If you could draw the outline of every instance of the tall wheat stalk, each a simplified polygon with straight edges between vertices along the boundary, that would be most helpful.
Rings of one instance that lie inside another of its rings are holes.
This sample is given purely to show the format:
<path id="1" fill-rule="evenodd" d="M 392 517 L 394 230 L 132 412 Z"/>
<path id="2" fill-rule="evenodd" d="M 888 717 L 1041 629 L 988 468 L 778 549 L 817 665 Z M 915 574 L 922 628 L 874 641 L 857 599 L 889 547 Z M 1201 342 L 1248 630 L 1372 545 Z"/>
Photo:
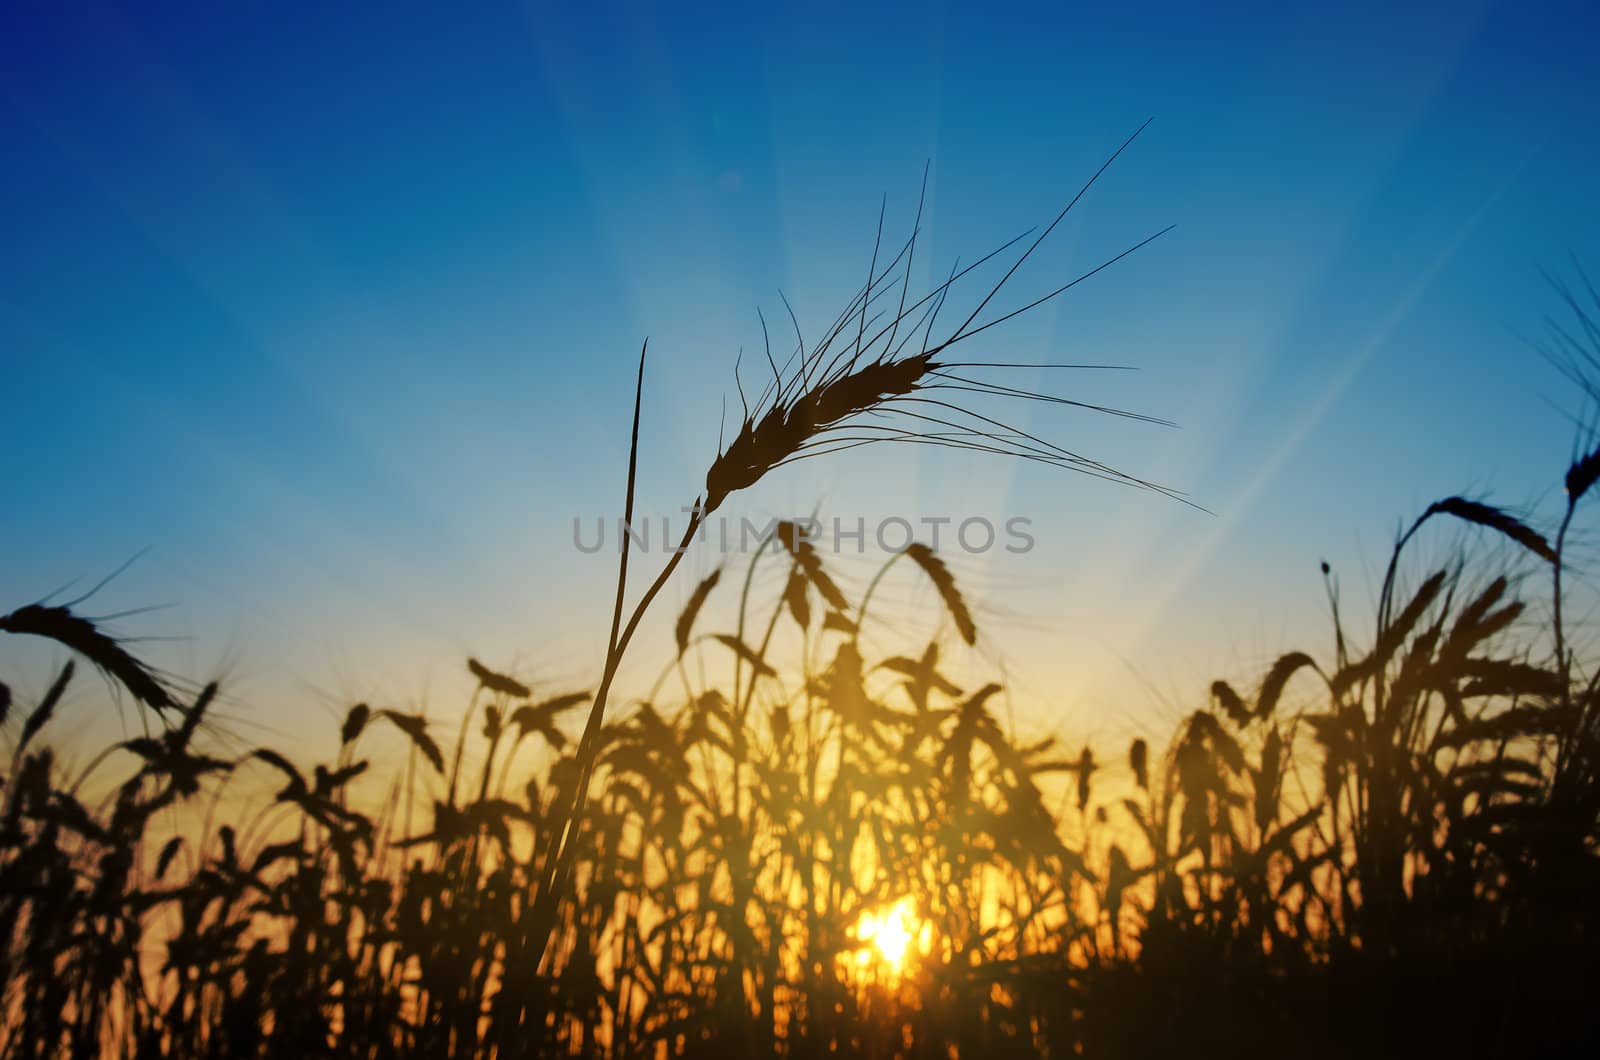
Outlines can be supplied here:
<path id="1" fill-rule="evenodd" d="M 879 270 L 884 211 L 880 214 L 866 282 L 810 350 L 790 309 L 797 346 L 781 367 L 773 357 L 763 317 L 764 349 L 771 377 L 751 408 L 735 370 L 742 412 L 739 430 L 711 463 L 679 544 L 624 620 L 630 537 L 623 533 L 611 627 L 602 675 L 576 754 L 577 779 L 558 817 L 554 855 L 549 858 L 533 911 L 527 968 L 537 970 L 547 953 L 559 898 L 569 885 L 600 733 L 612 685 L 625 652 L 646 611 L 671 576 L 704 520 L 735 494 L 791 463 L 879 442 L 933 445 L 1029 460 L 1178 497 L 1174 491 L 1120 471 L 966 406 L 967 395 L 1044 402 L 1159 423 L 1166 421 L 1056 395 L 1004 386 L 965 372 L 1030 366 L 984 361 L 954 361 L 948 356 L 958 344 L 1046 303 L 1171 230 L 1163 228 L 1039 298 L 980 323 L 992 300 L 1144 128 L 1148 121 L 1120 145 L 1026 248 L 955 329 L 940 341 L 931 339 L 942 307 L 957 281 L 1033 234 L 1027 231 L 964 268 L 953 266 L 948 279 L 909 305 L 907 294 L 926 193 L 926 169 L 912 232 L 894 258 Z M 624 506 L 624 523 L 632 523 L 647 341 L 640 353 Z M 895 311 L 873 308 L 899 288 Z M 1110 367 L 1097 365 L 1048 365 L 1052 367 Z"/>

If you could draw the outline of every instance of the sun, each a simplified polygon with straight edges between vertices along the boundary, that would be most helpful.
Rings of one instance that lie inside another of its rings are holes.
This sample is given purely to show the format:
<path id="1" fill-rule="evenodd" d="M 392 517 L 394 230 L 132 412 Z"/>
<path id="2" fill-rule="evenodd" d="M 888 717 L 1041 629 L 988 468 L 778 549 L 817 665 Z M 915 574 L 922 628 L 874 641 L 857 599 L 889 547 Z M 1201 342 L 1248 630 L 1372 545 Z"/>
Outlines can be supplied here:
<path id="1" fill-rule="evenodd" d="M 862 947 L 857 956 L 857 963 L 865 965 L 876 959 L 894 971 L 902 970 L 912 945 L 926 925 L 919 931 L 911 898 L 901 898 L 885 910 L 864 912 L 857 926 L 856 935 Z"/>

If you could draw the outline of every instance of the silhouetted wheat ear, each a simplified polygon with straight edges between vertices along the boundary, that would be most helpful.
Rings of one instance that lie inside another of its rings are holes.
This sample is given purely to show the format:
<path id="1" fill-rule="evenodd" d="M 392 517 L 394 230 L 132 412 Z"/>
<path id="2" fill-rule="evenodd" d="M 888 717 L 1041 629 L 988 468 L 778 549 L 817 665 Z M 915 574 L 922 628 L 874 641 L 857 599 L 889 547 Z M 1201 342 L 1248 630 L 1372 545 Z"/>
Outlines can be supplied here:
<path id="1" fill-rule="evenodd" d="M 1254 718 L 1266 718 L 1273 713 L 1290 678 L 1299 670 L 1308 667 L 1316 670 L 1316 664 L 1310 656 L 1302 652 L 1289 652 L 1277 660 L 1264 678 L 1258 696 Z"/>
<path id="2" fill-rule="evenodd" d="M 69 660 L 40 702 L 27 717 L 13 757 L 20 758 L 22 753 L 31 741 L 53 716 L 62 696 L 71 680 L 75 669 L 74 664 Z"/>
<path id="3" fill-rule="evenodd" d="M 675 638 L 678 655 L 681 657 L 687 649 L 694 622 L 720 578 L 721 571 L 719 567 L 697 585 L 680 615 L 675 626 Z"/>
<path id="4" fill-rule="evenodd" d="M 907 555 L 923 570 L 932 582 L 964 641 L 969 645 L 975 644 L 977 632 L 975 621 L 950 572 L 944 562 L 926 545 L 920 542 L 914 542 L 905 550 Z"/>
<path id="5" fill-rule="evenodd" d="M 1237 725 L 1244 726 L 1250 721 L 1252 714 L 1242 698 L 1227 681 L 1219 679 L 1213 682 L 1210 690 L 1212 696 L 1222 707 L 1228 718 Z"/>
<path id="6" fill-rule="evenodd" d="M 796 348 L 780 368 L 767 337 L 765 353 L 772 377 L 751 408 L 735 370 L 743 413 L 736 433 L 707 470 L 702 514 L 717 510 L 731 494 L 754 485 L 768 473 L 791 462 L 879 442 L 931 445 L 1031 460 L 1176 496 L 1173 492 L 1022 431 L 973 407 L 973 396 L 1012 401 L 1038 401 L 1172 426 L 1166 421 L 1061 396 L 1009 387 L 963 372 L 1028 368 L 1112 368 L 1108 365 L 1034 365 L 952 359 L 953 348 L 983 332 L 1044 304 L 1170 230 L 1164 228 L 1041 297 L 978 322 L 991 301 L 1137 134 L 1125 141 L 1018 257 L 953 330 L 936 339 L 933 333 L 940 310 L 957 281 L 1033 233 L 1025 232 L 963 268 L 952 268 L 948 280 L 908 305 L 907 292 L 922 212 L 922 199 L 911 234 L 895 258 L 880 270 L 878 256 L 883 234 L 881 214 L 866 282 L 810 349 L 795 322 Z M 899 287 L 898 307 L 890 308 L 887 298 Z"/>
<path id="7" fill-rule="evenodd" d="M 1545 537 L 1502 509 L 1457 496 L 1453 496 L 1432 504 L 1423 517 L 1437 513 L 1450 515 L 1456 518 L 1497 531 L 1548 562 L 1557 562 L 1557 555 Z M 1586 491 L 1600 472 L 1600 450 L 1571 467 L 1567 474 L 1567 490 L 1573 504 Z"/>
<path id="8" fill-rule="evenodd" d="M 468 669 L 486 690 L 517 698 L 528 698 L 531 694 L 531 690 L 521 682 L 509 676 L 491 670 L 475 659 L 468 658 Z"/>
<path id="9" fill-rule="evenodd" d="M 732 442 L 713 462 L 706 475 L 706 512 L 715 511 L 729 494 L 753 485 L 770 471 L 800 454 L 804 446 L 817 436 L 859 414 L 866 413 L 892 399 L 912 394 L 926 375 L 936 367 L 925 353 L 899 361 L 875 362 L 799 396 L 787 406 L 780 399 L 757 421 L 747 417 Z"/>
<path id="10" fill-rule="evenodd" d="M 89 620 L 73 614 L 67 607 L 32 604 L 0 617 L 0 632 L 40 636 L 53 640 L 88 659 L 104 672 L 117 680 L 138 700 L 159 711 L 176 705 L 170 694 L 159 682 L 152 671 L 122 648 L 113 638 L 102 632 Z"/>
<path id="11" fill-rule="evenodd" d="M 1565 477 L 1565 486 L 1570 504 L 1575 504 L 1600 478 L 1600 447 L 1597 447 L 1570 465 Z"/>
<path id="12" fill-rule="evenodd" d="M 751 648 L 737 637 L 727 634 L 718 633 L 713 635 L 713 639 L 727 647 L 761 676 L 776 677 L 777 671 Z"/>
<path id="13" fill-rule="evenodd" d="M 1148 743 L 1142 738 L 1137 738 L 1132 741 L 1129 751 L 1129 764 L 1136 783 L 1139 788 L 1148 790 L 1149 784 L 1148 759 Z"/>
<path id="14" fill-rule="evenodd" d="M 348 745 L 356 740 L 364 729 L 371 716 L 371 709 L 366 703 L 359 703 L 350 708 L 341 726 L 340 740 L 342 745 Z"/>
<path id="15" fill-rule="evenodd" d="M 824 569 L 819 555 L 815 547 L 806 537 L 797 523 L 785 520 L 775 527 L 775 537 L 794 560 L 804 578 L 814 586 L 831 607 L 840 611 L 848 610 L 849 603 Z"/>
<path id="16" fill-rule="evenodd" d="M 442 773 L 444 769 L 444 760 L 442 752 L 437 743 L 426 731 L 427 720 L 420 714 L 405 714 L 392 710 L 385 709 L 378 712 L 378 716 L 388 721 L 402 732 L 419 752 L 423 754 L 436 771 Z"/>

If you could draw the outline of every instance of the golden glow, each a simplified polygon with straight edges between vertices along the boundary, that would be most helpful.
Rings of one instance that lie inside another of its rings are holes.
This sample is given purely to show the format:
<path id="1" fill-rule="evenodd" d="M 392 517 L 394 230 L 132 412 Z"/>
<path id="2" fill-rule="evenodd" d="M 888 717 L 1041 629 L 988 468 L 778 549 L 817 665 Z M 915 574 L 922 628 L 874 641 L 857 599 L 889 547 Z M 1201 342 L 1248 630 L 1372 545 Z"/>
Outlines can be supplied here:
<path id="1" fill-rule="evenodd" d="M 855 935 L 862 946 L 856 958 L 859 965 L 871 964 L 875 958 L 893 971 L 901 971 L 913 943 L 919 935 L 927 935 L 928 924 L 918 925 L 911 899 L 903 897 L 885 910 L 864 912 L 857 926 Z"/>

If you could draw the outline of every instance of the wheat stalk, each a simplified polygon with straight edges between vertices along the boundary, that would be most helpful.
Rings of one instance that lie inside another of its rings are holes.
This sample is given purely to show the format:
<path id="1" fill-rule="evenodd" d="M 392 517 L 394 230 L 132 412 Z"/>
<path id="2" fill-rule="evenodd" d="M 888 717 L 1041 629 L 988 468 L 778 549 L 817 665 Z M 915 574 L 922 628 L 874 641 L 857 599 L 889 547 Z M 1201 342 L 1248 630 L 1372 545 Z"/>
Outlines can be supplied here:
<path id="1" fill-rule="evenodd" d="M 809 350 L 786 298 L 797 346 L 781 368 L 773 357 L 763 316 L 764 352 L 772 376 L 751 407 L 735 364 L 742 414 L 739 429 L 712 461 L 680 544 L 623 622 L 631 536 L 623 534 L 612 622 L 604 670 L 577 750 L 578 779 L 555 821 L 555 854 L 548 859 L 535 903 L 526 969 L 536 975 L 554 929 L 557 900 L 568 884 L 606 705 L 619 663 L 648 607 L 670 577 L 705 519 L 734 495 L 791 463 L 879 442 L 923 444 L 1024 459 L 1154 491 L 1183 500 L 1179 494 L 1062 447 L 970 408 L 968 395 L 1064 405 L 1166 425 L 1166 421 L 1059 396 L 1000 385 L 963 372 L 1022 367 L 1107 368 L 1103 365 L 1022 366 L 1010 363 L 954 360 L 952 352 L 959 344 L 1046 303 L 1171 230 L 1163 228 L 1032 302 L 978 323 L 993 299 L 1149 122 L 1145 123 L 1119 146 L 1017 258 L 958 326 L 939 340 L 932 339 L 940 311 L 957 281 L 1034 234 L 1026 231 L 962 269 L 957 262 L 944 282 L 908 305 L 907 290 L 926 193 L 926 168 L 913 231 L 894 258 L 879 269 L 883 222 L 881 210 L 866 282 Z M 646 347 L 640 354 L 624 511 L 625 524 L 632 520 Z M 869 312 L 899 289 L 895 311 Z M 923 563 L 949 603 L 949 596 L 934 567 Z M 961 608 L 951 608 L 968 639 Z"/>

